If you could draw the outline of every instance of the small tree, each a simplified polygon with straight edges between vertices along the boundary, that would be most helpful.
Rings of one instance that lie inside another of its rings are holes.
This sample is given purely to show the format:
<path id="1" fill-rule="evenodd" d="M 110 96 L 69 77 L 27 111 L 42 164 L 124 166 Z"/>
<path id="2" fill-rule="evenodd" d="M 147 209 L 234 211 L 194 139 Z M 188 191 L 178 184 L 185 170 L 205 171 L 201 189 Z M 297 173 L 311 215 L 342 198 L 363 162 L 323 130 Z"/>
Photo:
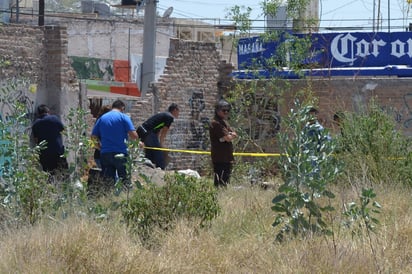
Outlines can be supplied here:
<path id="1" fill-rule="evenodd" d="M 334 199 L 335 195 L 329 190 L 330 183 L 334 182 L 337 176 L 340 172 L 339 166 L 333 155 L 335 145 L 333 141 L 327 139 L 328 130 L 314 131 L 316 136 L 310 136 L 307 131 L 314 130 L 315 125 L 307 122 L 312 118 L 309 111 L 312 106 L 308 104 L 301 104 L 297 99 L 295 102 L 295 109 L 292 108 L 287 118 L 283 120 L 282 126 L 282 131 L 279 135 L 279 142 L 282 153 L 280 160 L 280 166 L 284 184 L 278 188 L 280 193 L 273 200 L 273 209 L 277 214 L 275 221 L 272 226 L 281 227 L 276 238 L 280 241 L 284 240 L 285 234 L 300 235 L 307 235 L 310 233 L 317 233 L 330 234 L 331 231 L 324 219 L 322 212 L 335 210 L 332 206 L 326 205 L 322 205 L 320 198 Z"/>

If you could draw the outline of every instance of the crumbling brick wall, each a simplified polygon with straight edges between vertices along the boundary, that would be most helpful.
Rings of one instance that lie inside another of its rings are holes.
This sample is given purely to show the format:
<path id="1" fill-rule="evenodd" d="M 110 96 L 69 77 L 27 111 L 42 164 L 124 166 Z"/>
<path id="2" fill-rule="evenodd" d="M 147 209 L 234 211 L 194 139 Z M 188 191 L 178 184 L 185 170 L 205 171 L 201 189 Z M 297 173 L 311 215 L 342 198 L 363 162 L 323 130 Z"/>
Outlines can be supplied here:
<path id="1" fill-rule="evenodd" d="M 195 42 L 171 39 L 171 43 L 169 55 L 164 73 L 156 85 L 158 94 L 158 107 L 159 111 L 164 111 L 172 103 L 177 103 L 180 108 L 180 117 L 173 123 L 167 138 L 167 146 L 173 149 L 181 149 L 206 151 L 209 149 L 208 124 L 214 113 L 214 105 L 219 98 L 218 91 L 219 71 L 220 57 L 215 43 Z M 169 154 L 171 161 L 169 168 L 174 169 L 197 169 L 201 166 L 208 163 L 210 156 L 204 155 L 185 153 L 178 153 L 174 152 Z"/>
<path id="2" fill-rule="evenodd" d="M 85 96 L 80 96 L 80 92 L 77 80 L 74 71 L 71 67 L 67 55 L 67 33 L 65 27 L 53 26 L 40 27 L 14 24 L 0 26 L 0 54 L 3 64 L 0 68 L 0 80 L 3 81 L 14 78 L 23 79 L 34 87 L 31 92 L 20 95 L 30 98 L 33 107 L 43 103 L 48 104 L 54 112 L 63 118 L 71 107 L 75 107 L 84 106 L 86 100 Z"/>

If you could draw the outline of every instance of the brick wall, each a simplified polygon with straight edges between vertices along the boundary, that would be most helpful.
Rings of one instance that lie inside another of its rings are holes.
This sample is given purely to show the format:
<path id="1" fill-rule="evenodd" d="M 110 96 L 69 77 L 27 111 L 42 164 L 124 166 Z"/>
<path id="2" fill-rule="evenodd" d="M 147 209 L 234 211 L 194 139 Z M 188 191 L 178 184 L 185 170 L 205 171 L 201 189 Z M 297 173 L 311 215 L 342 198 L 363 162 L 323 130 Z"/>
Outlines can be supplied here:
<path id="1" fill-rule="evenodd" d="M 158 111 L 164 111 L 173 102 L 178 104 L 180 108 L 180 117 L 174 123 L 167 138 L 167 143 L 168 147 L 172 148 L 196 150 L 207 150 L 209 147 L 207 126 L 214 113 L 213 109 L 218 97 L 218 91 L 219 69 L 220 57 L 215 43 L 194 42 L 171 39 L 169 56 L 164 73 L 156 84 L 158 92 Z M 171 153 L 171 163 L 168 168 L 177 169 L 197 168 L 209 160 L 208 156 L 204 155 L 181 153 Z"/>
<path id="2" fill-rule="evenodd" d="M 71 107 L 84 106 L 86 101 L 85 96 L 81 97 L 78 83 L 74 71 L 71 67 L 67 55 L 67 33 L 65 27 L 55 27 L 51 26 L 41 27 L 9 24 L 0 26 L 0 55 L 3 61 L 7 61 L 10 65 L 0 67 L 0 80 L 10 79 L 16 77 L 25 80 L 36 87 L 35 92 L 22 95 L 30 97 L 34 106 L 44 103 L 49 105 L 54 112 L 63 118 Z"/>
<path id="3" fill-rule="evenodd" d="M 333 114 L 338 111 L 349 111 L 358 112 L 362 111 L 371 99 L 375 98 L 377 103 L 394 118 L 399 127 L 407 136 L 412 136 L 412 92 L 411 88 L 412 82 L 412 78 L 382 77 L 377 78 L 345 78 L 323 79 L 313 79 L 309 82 L 306 80 L 294 80 L 289 92 L 285 94 L 283 103 L 279 107 L 282 116 L 291 108 L 295 94 L 306 86 L 310 85 L 313 91 L 315 96 L 319 98 L 319 117 L 325 126 L 331 128 L 333 119 Z"/>
<path id="4" fill-rule="evenodd" d="M 9 61 L 11 65 L 0 67 L 0 76 L 4 79 L 9 79 L 13 77 L 23 77 L 31 79 L 35 82 L 42 82 L 42 60 L 45 55 L 45 51 L 42 42 L 44 38 L 44 34 L 41 28 L 35 27 L 16 25 L 10 25 L 0 25 L 0 56 L 3 61 Z"/>

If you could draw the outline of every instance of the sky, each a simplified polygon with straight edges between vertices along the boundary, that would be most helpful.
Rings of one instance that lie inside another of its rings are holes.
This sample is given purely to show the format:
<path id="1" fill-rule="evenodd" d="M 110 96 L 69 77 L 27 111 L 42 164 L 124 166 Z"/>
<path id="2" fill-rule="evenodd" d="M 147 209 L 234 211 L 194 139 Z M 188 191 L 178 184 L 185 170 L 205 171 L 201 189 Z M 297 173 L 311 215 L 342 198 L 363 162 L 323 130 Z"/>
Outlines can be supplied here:
<path id="1" fill-rule="evenodd" d="M 319 0 L 319 11 L 321 23 L 320 30 L 326 31 L 330 30 L 334 31 L 355 28 L 361 31 L 372 31 L 373 28 L 380 28 L 381 31 L 386 31 L 390 28 L 391 31 L 403 31 L 412 19 L 411 13 L 408 9 L 407 0 Z M 264 18 L 259 4 L 265 0 L 165 0 L 158 0 L 157 10 L 161 16 L 169 7 L 173 7 L 173 11 L 170 17 L 185 18 L 209 18 L 214 20 L 207 20 L 212 23 L 223 24 L 227 24 L 231 23 L 226 19 L 227 9 L 236 5 L 251 7 L 253 10 L 251 18 L 254 22 L 254 26 L 259 27 L 264 27 Z M 380 16 L 378 16 L 378 10 L 380 10 Z M 381 23 L 378 25 L 378 17 Z"/>

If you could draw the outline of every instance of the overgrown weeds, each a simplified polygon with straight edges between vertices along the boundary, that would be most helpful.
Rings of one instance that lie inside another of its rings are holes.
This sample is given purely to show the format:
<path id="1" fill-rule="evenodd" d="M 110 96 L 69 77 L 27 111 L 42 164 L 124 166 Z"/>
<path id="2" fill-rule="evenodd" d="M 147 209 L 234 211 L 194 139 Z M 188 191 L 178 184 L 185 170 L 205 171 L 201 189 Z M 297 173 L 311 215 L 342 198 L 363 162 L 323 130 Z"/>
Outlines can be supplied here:
<path id="1" fill-rule="evenodd" d="M 144 242 L 149 241 L 151 233 L 154 228 L 159 228 L 165 231 L 172 230 L 176 221 L 182 218 L 197 224 L 199 228 L 210 225 L 212 220 L 219 214 L 220 208 L 217 199 L 217 191 L 210 180 L 198 179 L 180 174 L 176 173 L 165 178 L 165 185 L 161 187 L 151 184 L 145 188 L 135 192 L 129 201 L 124 202 L 122 212 L 127 224 L 140 238 Z"/>

